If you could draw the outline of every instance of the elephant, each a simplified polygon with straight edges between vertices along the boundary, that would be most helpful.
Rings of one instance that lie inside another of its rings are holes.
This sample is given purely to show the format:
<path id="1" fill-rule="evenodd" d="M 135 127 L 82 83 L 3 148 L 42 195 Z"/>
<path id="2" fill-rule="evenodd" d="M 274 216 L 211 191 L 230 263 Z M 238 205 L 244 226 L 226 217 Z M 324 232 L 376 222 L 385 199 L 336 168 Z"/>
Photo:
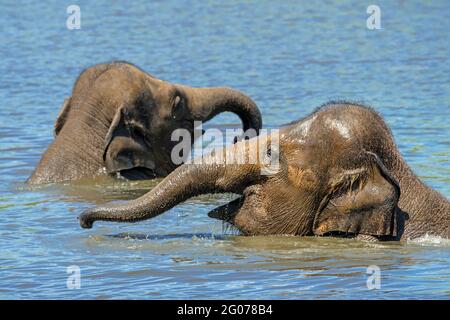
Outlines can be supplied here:
<path id="1" fill-rule="evenodd" d="M 171 151 L 175 142 L 170 140 L 173 130 L 185 128 L 192 134 L 194 130 L 194 121 L 206 122 L 222 112 L 231 112 L 237 114 L 242 121 L 243 129 L 257 135 L 262 126 L 262 119 L 260 111 L 254 101 L 239 91 L 227 87 L 194 88 L 161 80 L 143 71 L 131 63 L 120 61 L 114 61 L 109 63 L 98 64 L 88 68 L 80 74 L 74 85 L 71 97 L 65 100 L 54 125 L 55 138 L 42 157 L 34 172 L 28 180 L 28 184 L 54 183 L 84 178 L 106 173 L 112 175 L 119 174 L 126 179 L 148 179 L 165 176 L 171 172 L 179 165 L 171 161 Z"/>
<path id="2" fill-rule="evenodd" d="M 268 164 L 260 160 L 228 164 L 229 155 L 242 155 L 257 147 L 257 143 L 263 135 L 226 147 L 224 157 L 219 157 L 214 153 L 209 154 L 201 164 L 183 164 L 142 197 L 120 204 L 99 206 L 85 210 L 79 217 L 81 228 L 91 228 L 96 220 L 124 222 L 133 222 L 155 217 L 193 196 L 210 193 L 236 193 L 238 198 L 209 212 L 209 217 L 220 219 L 232 225 L 245 235 L 335 236 L 380 241 L 413 239 L 427 234 L 445 237 L 450 237 L 450 203 L 446 198 L 423 183 L 413 172 L 401 155 L 394 141 L 393 135 L 381 116 L 372 108 L 362 104 L 343 101 L 336 101 L 325 104 L 303 119 L 287 124 L 279 129 L 278 149 L 273 147 L 271 142 L 263 151 L 269 154 L 276 153 L 279 159 L 279 169 L 271 174 L 262 174 L 262 168 Z"/>

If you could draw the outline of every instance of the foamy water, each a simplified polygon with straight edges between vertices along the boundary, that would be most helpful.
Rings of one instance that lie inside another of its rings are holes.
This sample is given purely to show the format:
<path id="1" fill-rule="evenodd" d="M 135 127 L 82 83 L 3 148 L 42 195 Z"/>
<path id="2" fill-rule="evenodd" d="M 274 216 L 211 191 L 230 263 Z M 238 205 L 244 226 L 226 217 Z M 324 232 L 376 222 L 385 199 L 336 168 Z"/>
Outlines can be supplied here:
<path id="1" fill-rule="evenodd" d="M 410 243 L 415 244 L 428 245 L 449 246 L 450 244 L 450 239 L 441 237 L 440 236 L 430 235 L 426 234 L 426 235 L 413 239 L 406 240 Z"/>

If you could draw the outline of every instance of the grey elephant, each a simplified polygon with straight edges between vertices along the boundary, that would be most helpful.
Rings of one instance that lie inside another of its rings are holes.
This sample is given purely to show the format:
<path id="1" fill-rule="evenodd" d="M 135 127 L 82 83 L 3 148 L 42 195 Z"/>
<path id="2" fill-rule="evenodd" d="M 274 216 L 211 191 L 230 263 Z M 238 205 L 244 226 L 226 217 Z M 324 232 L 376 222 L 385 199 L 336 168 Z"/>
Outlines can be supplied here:
<path id="1" fill-rule="evenodd" d="M 192 133 L 194 129 L 194 121 L 208 121 L 219 113 L 228 111 L 237 114 L 242 121 L 244 130 L 252 129 L 257 134 L 262 125 L 261 113 L 255 103 L 248 97 L 239 91 L 224 87 L 206 88 L 193 88 L 160 80 L 129 63 L 121 61 L 95 65 L 82 72 L 74 85 L 71 97 L 65 101 L 57 118 L 54 129 L 55 139 L 44 154 L 27 183 L 33 184 L 58 182 L 94 176 L 103 173 L 114 174 L 119 173 L 124 177 L 130 179 L 145 179 L 165 176 L 179 166 L 171 161 L 171 150 L 177 142 L 171 141 L 171 135 L 174 130 L 183 128 Z"/>
<path id="2" fill-rule="evenodd" d="M 154 217 L 191 197 L 202 194 L 231 192 L 241 195 L 237 199 L 210 212 L 209 216 L 227 221 L 235 226 L 245 235 L 265 235 L 274 234 L 358 237 L 373 240 L 402 240 L 419 237 L 427 234 L 450 237 L 450 203 L 446 198 L 421 182 L 404 160 L 397 148 L 390 130 L 379 114 L 370 108 L 357 104 L 345 102 L 327 103 L 306 118 L 281 127 L 279 139 L 279 170 L 271 175 L 261 175 L 261 169 L 265 164 L 259 160 L 253 163 L 227 164 L 226 159 L 211 154 L 204 164 L 183 164 L 144 196 L 124 204 L 101 206 L 86 210 L 79 216 L 81 227 L 90 228 L 96 220 L 132 222 Z M 243 154 L 256 147 L 261 136 L 226 148 L 227 155 Z M 266 152 L 274 153 L 269 143 Z"/>

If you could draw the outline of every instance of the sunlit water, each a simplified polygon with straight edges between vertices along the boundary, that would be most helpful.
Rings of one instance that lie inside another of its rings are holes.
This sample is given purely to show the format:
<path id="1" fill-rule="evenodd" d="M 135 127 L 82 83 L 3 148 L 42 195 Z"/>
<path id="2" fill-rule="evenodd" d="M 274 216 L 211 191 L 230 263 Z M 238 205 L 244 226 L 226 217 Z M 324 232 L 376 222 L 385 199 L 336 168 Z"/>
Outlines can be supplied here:
<path id="1" fill-rule="evenodd" d="M 412 1 L 376 1 L 382 11 L 382 30 L 366 29 L 366 3 L 361 1 L 328 3 L 257 1 L 244 3 L 204 1 L 187 5 L 180 1 L 137 1 L 124 5 L 78 0 L 82 13 L 81 30 L 66 30 L 66 2 L 11 1 L 0 8 L 0 180 L 0 298 L 211 298 L 287 299 L 338 298 L 373 299 L 450 298 L 450 242 L 439 238 L 429 237 L 406 243 L 370 243 L 344 239 L 281 237 L 243 237 L 206 216 L 208 211 L 230 199 L 230 195 L 205 196 L 193 199 L 154 219 L 134 224 L 97 223 L 92 230 L 81 230 L 76 217 L 85 208 L 110 201 L 135 198 L 153 187 L 156 182 L 127 182 L 110 179 L 96 179 L 70 184 L 29 189 L 24 183 L 52 138 L 52 126 L 63 99 L 69 95 L 76 76 L 89 65 L 114 59 L 129 60 L 160 78 L 195 86 L 228 85 L 250 94 L 261 108 L 266 127 L 274 127 L 306 115 L 319 105 L 331 99 L 350 99 L 370 103 L 385 117 L 405 158 L 425 182 L 446 196 L 450 197 L 450 60 L 450 13 L 448 1 L 433 1 L 431 5 Z M 366 270 L 372 264 L 381 269 L 381 289 L 368 291 Z M 81 289 L 67 289 L 67 267 L 72 265 L 81 267 Z M 238 123 L 237 116 L 223 115 L 213 122 L 224 126 Z"/>

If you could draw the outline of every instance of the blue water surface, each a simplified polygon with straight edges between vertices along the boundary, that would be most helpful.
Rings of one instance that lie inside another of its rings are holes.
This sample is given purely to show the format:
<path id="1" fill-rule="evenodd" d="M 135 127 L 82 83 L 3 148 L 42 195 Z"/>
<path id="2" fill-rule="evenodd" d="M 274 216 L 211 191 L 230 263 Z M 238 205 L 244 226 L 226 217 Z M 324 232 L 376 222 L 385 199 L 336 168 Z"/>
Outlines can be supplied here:
<path id="1" fill-rule="evenodd" d="M 157 218 L 135 224 L 98 223 L 92 230 L 80 230 L 76 217 L 85 208 L 110 201 L 135 198 L 153 187 L 156 182 L 129 182 L 107 179 L 29 189 L 24 183 L 52 139 L 53 124 L 63 99 L 69 96 L 77 75 L 87 66 L 112 60 L 128 60 L 163 80 L 195 86 L 230 86 L 243 91 L 253 98 L 261 109 L 266 127 L 274 127 L 302 117 L 329 100 L 347 99 L 367 103 L 380 112 L 392 129 L 401 153 L 423 181 L 446 196 L 450 197 L 450 1 L 375 1 L 381 10 L 381 30 L 368 30 L 366 8 L 374 1 L 199 1 L 188 4 L 184 1 L 75 1 L 81 7 L 81 30 L 68 30 L 66 25 L 68 1 L 3 1 L 0 9 L 0 298 L 81 299 L 141 298 L 210 299 L 220 298 L 233 299 L 373 299 L 450 298 L 450 242 L 432 237 L 405 243 L 371 243 L 341 239 L 282 237 L 243 237 L 206 216 L 208 211 L 230 199 L 229 195 L 204 196 L 189 200 Z M 379 266 L 381 274 L 380 289 L 368 290 L 366 268 L 371 265 Z M 67 287 L 68 266 L 79 266 L 81 273 L 81 289 Z M 213 120 L 217 125 L 238 124 L 237 116 L 225 114 Z"/>

